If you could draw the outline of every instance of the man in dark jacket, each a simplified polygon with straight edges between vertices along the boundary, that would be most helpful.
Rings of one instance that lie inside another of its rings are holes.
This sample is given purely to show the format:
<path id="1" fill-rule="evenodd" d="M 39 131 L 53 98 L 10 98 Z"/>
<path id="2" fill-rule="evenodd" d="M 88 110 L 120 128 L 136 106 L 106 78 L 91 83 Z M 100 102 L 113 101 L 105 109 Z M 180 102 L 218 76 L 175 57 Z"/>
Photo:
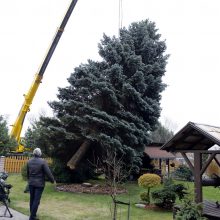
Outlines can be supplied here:
<path id="1" fill-rule="evenodd" d="M 46 161 L 45 160 L 41 158 L 42 153 L 40 148 L 36 148 L 35 150 L 34 148 L 33 155 L 34 157 L 28 161 L 27 166 L 27 174 L 29 187 L 30 193 L 30 216 L 29 220 L 37 220 L 36 214 L 40 203 L 41 196 L 43 192 L 45 185 L 45 177 L 47 176 L 51 183 L 55 183 L 55 181 Z"/>

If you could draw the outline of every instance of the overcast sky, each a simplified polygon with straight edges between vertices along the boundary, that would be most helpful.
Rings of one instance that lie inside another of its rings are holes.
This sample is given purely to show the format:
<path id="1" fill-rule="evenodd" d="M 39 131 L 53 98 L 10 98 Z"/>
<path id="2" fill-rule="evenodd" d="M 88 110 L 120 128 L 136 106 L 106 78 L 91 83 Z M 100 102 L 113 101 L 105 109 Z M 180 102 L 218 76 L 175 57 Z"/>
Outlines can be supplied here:
<path id="1" fill-rule="evenodd" d="M 164 81 L 168 86 L 162 94 L 161 106 L 162 110 L 162 119 L 166 118 L 176 125 L 175 130 L 180 129 L 189 121 L 220 126 L 220 105 L 219 98 L 220 64 L 219 60 L 220 42 L 220 0 L 122 0 L 123 6 L 123 17 L 122 24 L 126 27 L 132 22 L 140 21 L 148 18 L 155 22 L 160 34 L 167 44 L 167 52 L 170 56 Z M 8 117 L 9 124 L 13 124 L 23 102 L 23 95 L 27 92 L 52 40 L 56 30 L 59 25 L 70 2 L 69 0 L 21 0 L 17 1 L 0 1 L 0 72 L 1 76 L 0 87 L 0 97 L 1 103 L 0 114 Z M 57 87 L 63 87 L 67 85 L 67 78 L 80 63 L 85 63 L 88 59 L 99 60 L 97 45 L 105 32 L 109 36 L 118 35 L 119 19 L 119 0 L 79 0 L 67 25 L 64 33 L 57 47 L 45 73 L 42 83 L 39 88 L 25 122 L 24 129 L 29 125 L 30 119 L 38 116 L 43 111 L 48 115 L 52 114 L 46 102 L 56 99 Z"/>

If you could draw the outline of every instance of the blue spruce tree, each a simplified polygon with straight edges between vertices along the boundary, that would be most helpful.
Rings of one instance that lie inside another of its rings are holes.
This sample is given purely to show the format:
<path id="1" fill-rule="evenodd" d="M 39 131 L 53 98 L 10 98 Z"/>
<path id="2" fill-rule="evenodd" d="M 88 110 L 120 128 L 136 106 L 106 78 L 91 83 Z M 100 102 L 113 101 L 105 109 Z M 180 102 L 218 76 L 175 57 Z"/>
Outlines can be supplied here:
<path id="1" fill-rule="evenodd" d="M 109 37 L 104 35 L 99 45 L 99 53 L 103 60 L 96 62 L 89 59 L 87 64 L 82 64 L 74 70 L 68 79 L 69 85 L 64 88 L 59 88 L 58 101 L 51 102 L 50 105 L 55 114 L 55 118 L 45 118 L 41 121 L 47 129 L 47 132 L 41 135 L 47 135 L 49 141 L 54 144 L 54 150 L 53 155 L 65 162 L 72 169 L 82 168 L 85 164 L 87 159 L 91 159 L 92 156 L 99 157 L 107 151 L 105 150 L 117 152 L 118 157 L 122 158 L 128 166 L 132 166 L 134 170 L 138 170 L 141 164 L 141 158 L 144 148 L 149 142 L 149 132 L 153 130 L 158 121 L 161 110 L 160 106 L 161 92 L 166 88 L 161 79 L 164 75 L 168 57 L 165 53 L 166 49 L 165 41 L 161 40 L 154 23 L 148 20 L 133 23 L 127 28 L 121 29 L 119 37 Z"/>

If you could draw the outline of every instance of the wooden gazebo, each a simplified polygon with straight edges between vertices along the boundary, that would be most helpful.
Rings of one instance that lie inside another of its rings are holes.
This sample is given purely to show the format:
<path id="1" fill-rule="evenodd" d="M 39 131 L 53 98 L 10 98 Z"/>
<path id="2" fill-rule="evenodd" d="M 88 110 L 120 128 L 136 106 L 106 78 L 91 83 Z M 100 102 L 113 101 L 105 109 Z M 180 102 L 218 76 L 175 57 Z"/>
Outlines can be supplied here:
<path id="1" fill-rule="evenodd" d="M 220 168 L 220 163 L 217 158 L 215 154 L 220 154 L 220 150 L 215 150 L 209 149 L 215 145 L 220 146 L 220 127 L 217 127 L 208 125 L 189 122 L 172 138 L 168 142 L 163 145 L 161 149 L 166 151 L 175 153 L 180 152 L 185 160 L 192 171 L 194 176 L 195 198 L 195 202 L 199 203 L 203 201 L 202 190 L 202 176 L 213 159 L 214 159 Z M 208 159 L 204 162 L 202 162 L 202 154 L 209 154 Z M 194 157 L 194 163 L 188 158 L 187 153 L 191 153 Z"/>

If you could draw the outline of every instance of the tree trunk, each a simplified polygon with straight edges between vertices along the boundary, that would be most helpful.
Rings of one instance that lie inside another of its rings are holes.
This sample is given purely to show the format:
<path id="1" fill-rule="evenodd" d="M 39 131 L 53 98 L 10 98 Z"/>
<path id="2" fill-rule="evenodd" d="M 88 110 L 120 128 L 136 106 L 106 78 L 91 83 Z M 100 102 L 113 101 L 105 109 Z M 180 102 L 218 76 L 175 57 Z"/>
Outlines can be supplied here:
<path id="1" fill-rule="evenodd" d="M 85 154 L 88 150 L 90 146 L 90 142 L 88 141 L 84 141 L 76 152 L 68 162 L 67 165 L 70 169 L 74 170 Z"/>

